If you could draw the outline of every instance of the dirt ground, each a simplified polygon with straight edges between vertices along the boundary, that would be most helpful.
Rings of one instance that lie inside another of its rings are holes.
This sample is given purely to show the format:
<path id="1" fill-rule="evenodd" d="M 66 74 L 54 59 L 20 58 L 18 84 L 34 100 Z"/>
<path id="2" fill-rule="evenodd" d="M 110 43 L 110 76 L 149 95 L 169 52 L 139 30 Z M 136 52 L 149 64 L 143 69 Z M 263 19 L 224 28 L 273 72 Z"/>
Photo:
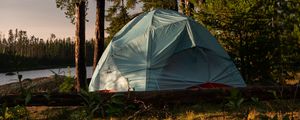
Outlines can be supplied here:
<path id="1" fill-rule="evenodd" d="M 266 112 L 263 113 L 256 109 L 252 109 L 247 113 L 235 113 L 223 111 L 224 112 L 216 110 L 216 112 L 199 112 L 195 111 L 194 112 L 192 108 L 185 108 L 185 112 L 177 113 L 170 114 L 170 113 L 163 118 L 165 120 L 239 120 L 237 119 L 255 120 L 262 119 L 268 117 L 268 119 L 275 119 L 282 120 L 287 118 L 291 119 L 298 120 L 300 119 L 300 111 L 286 112 L 276 112 L 272 111 Z M 55 116 L 61 116 L 66 117 L 64 111 L 66 110 L 70 111 L 74 110 L 79 107 L 72 106 L 70 107 L 57 107 L 41 106 L 35 107 L 37 106 L 34 106 L 30 107 L 26 107 L 29 112 L 30 112 L 30 119 L 39 119 L 37 120 L 45 119 L 49 119 L 53 118 L 53 115 L 56 119 L 60 119 L 56 117 Z M 146 115 L 144 116 L 138 116 L 134 119 L 155 120 L 162 119 L 157 116 L 153 115 Z M 124 115 L 126 116 L 118 117 L 112 117 L 106 119 L 117 120 L 123 120 L 127 119 L 129 115 Z M 160 114 L 166 114 L 164 113 L 157 113 Z"/>
<path id="2" fill-rule="evenodd" d="M 29 79 L 22 81 L 22 85 L 25 89 L 29 89 L 30 88 L 32 92 L 58 92 L 58 86 L 63 82 L 64 78 L 63 76 L 53 76 L 49 77 L 38 78 L 30 80 Z M 27 106 L 26 108 L 29 112 L 30 118 L 37 119 L 46 119 L 52 116 L 56 116 L 70 114 L 66 112 L 68 111 L 72 111 L 78 108 L 78 106 L 70 106 L 66 107 L 58 106 L 53 107 L 49 106 Z M 190 120 L 194 119 L 199 120 L 209 119 L 213 120 L 234 119 L 236 115 L 226 112 L 222 112 L 218 111 L 214 112 L 200 112 L 194 111 L 191 109 L 186 109 L 185 112 L 168 117 L 165 119 L 186 119 Z M 11 83 L 4 85 L 0 86 L 0 95 L 18 94 L 21 93 L 20 84 L 18 83 Z M 286 112 L 284 113 L 276 111 L 277 112 L 271 111 L 265 113 L 263 114 L 271 117 L 271 118 L 277 115 L 277 117 L 282 119 L 285 115 L 289 115 L 291 118 L 291 115 L 294 119 L 298 119 L 300 120 L 300 111 L 296 111 L 290 112 Z M 255 110 L 250 110 L 249 113 L 245 113 L 247 117 L 247 119 L 254 119 L 261 114 L 259 111 Z M 287 84 L 295 84 L 299 83 L 300 77 L 300 72 L 297 72 L 294 80 L 286 80 Z M 147 117 L 144 119 L 156 120 L 155 115 L 152 119 L 152 117 Z M 118 119 L 120 118 L 116 118 L 114 119 Z"/>
<path id="3" fill-rule="evenodd" d="M 22 84 L 23 88 L 29 90 L 29 88 L 31 92 L 58 92 L 58 87 L 62 82 L 63 84 L 64 77 L 62 76 L 51 76 L 49 77 L 45 77 L 33 79 L 26 79 L 22 81 Z M 21 93 L 20 84 L 17 82 L 13 83 L 11 83 L 3 85 L 0 86 L 0 95 L 18 94 L 20 94 Z"/>

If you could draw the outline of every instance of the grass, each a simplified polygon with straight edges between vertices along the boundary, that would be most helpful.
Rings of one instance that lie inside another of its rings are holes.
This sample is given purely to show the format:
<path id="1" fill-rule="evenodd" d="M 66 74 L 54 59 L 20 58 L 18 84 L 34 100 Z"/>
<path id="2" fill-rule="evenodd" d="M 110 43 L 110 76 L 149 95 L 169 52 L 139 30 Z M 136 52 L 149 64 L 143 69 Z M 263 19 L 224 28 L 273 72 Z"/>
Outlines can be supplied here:
<path id="1" fill-rule="evenodd" d="M 260 119 L 264 120 L 275 119 L 283 120 L 300 119 L 300 101 L 291 99 L 289 100 L 278 99 L 280 98 L 274 100 L 262 101 L 255 99 L 250 100 L 248 99 L 242 102 L 239 107 L 232 108 L 226 105 L 229 99 L 219 103 L 209 102 L 200 102 L 193 104 L 173 104 L 160 106 L 150 105 L 145 106 L 150 106 L 148 110 L 143 111 L 132 117 L 136 111 L 140 111 L 142 109 L 129 109 L 132 111 L 125 111 L 120 115 L 115 115 L 103 117 L 96 112 L 94 119 L 99 119 L 124 120 L 130 117 L 134 120 L 163 120 L 161 119 L 170 120 L 225 120 L 223 119 L 232 120 L 236 120 L 245 119 L 252 120 Z M 83 120 L 87 118 L 88 112 L 85 106 L 70 106 L 66 107 L 60 106 L 53 107 L 49 106 L 27 106 L 25 110 L 28 110 L 29 116 L 25 116 L 26 120 L 28 118 L 33 120 L 38 119 L 61 120 Z M 23 119 L 24 116 L 25 115 L 15 115 L 10 112 L 11 116 L 23 116 L 19 119 Z M 18 109 L 12 107 L 13 111 L 18 111 Z"/>
<path id="2" fill-rule="evenodd" d="M 289 85 L 294 85 L 299 84 L 300 76 L 300 71 L 298 71 L 297 73 L 296 71 L 295 79 L 289 79 L 285 80 L 286 84 Z"/>
<path id="3" fill-rule="evenodd" d="M 233 119 L 239 120 L 240 119 L 246 119 L 250 120 L 255 119 L 280 119 L 284 120 L 291 119 L 300 119 L 300 101 L 295 99 L 285 100 L 279 98 L 281 97 L 276 97 L 276 99 L 267 101 L 261 101 L 257 98 L 253 98 L 245 100 L 237 93 L 233 91 L 226 99 L 219 103 L 199 101 L 198 103 L 194 104 L 176 104 L 159 106 L 153 105 L 143 105 L 146 106 L 150 106 L 146 109 L 143 109 L 140 105 L 139 108 L 131 109 L 127 111 L 122 111 L 122 114 L 112 115 L 107 115 L 110 113 L 104 112 L 105 116 L 98 114 L 101 112 L 95 112 L 94 119 L 110 119 L 114 120 L 125 119 L 131 118 L 135 120 L 159 120 L 163 119 L 168 120 L 205 120 L 210 119 L 214 120 Z M 32 119 L 67 120 L 82 120 L 87 119 L 88 114 L 92 113 L 85 107 L 94 104 L 89 104 L 85 106 L 72 106 L 66 107 L 58 106 L 54 107 L 46 106 L 37 106 L 39 107 L 29 106 L 25 107 L 29 114 L 18 115 L 18 112 L 14 113 L 13 111 L 24 110 L 24 107 L 11 107 L 9 108 L 5 107 L 0 112 L 2 115 L 8 113 L 8 115 L 15 117 L 21 117 L 18 119 Z M 41 91 L 41 88 L 57 88 L 57 86 L 61 85 L 64 80 L 60 80 L 52 78 L 54 80 L 37 80 L 40 82 L 34 82 L 30 81 L 21 83 L 25 85 L 25 87 L 35 85 L 33 90 Z M 12 89 L 12 91 L 19 92 L 17 84 L 13 90 L 11 85 L 7 85 L 6 87 Z M 107 107 L 111 107 L 111 102 L 103 104 Z M 90 99 L 94 101 L 88 101 L 92 103 L 97 102 L 93 99 Z M 120 102 L 123 104 L 128 104 L 125 102 Z M 91 106 L 89 107 L 93 108 L 96 106 Z M 89 96 L 93 98 L 96 96 Z M 113 102 L 113 99 L 109 100 Z M 114 110 L 119 110 L 117 109 L 111 109 Z M 295 83 L 299 82 L 299 78 L 297 82 Z M 6 91 L 8 90 L 4 89 Z"/>
<path id="4" fill-rule="evenodd" d="M 247 120 L 266 119 L 277 119 L 281 120 L 292 119 L 300 119 L 300 102 L 291 102 L 291 100 L 274 100 L 270 101 L 259 101 L 259 104 L 254 103 L 251 101 L 244 102 L 238 110 L 232 110 L 224 105 L 223 103 L 218 103 L 200 102 L 196 104 L 192 105 L 180 105 L 168 106 L 169 105 L 154 107 L 150 109 L 139 114 L 132 119 L 137 120 L 162 120 L 160 119 L 169 120 L 223 120 L 223 119 L 232 120 L 249 119 Z M 30 115 L 29 119 L 59 119 L 63 120 L 80 119 L 84 119 L 86 114 L 86 113 L 83 107 L 73 107 L 75 106 L 67 107 L 57 107 L 41 106 L 39 107 L 26 107 Z M 94 119 L 103 119 L 120 120 L 126 119 L 134 113 L 130 112 L 120 116 L 115 116 L 106 118 L 98 117 Z"/>

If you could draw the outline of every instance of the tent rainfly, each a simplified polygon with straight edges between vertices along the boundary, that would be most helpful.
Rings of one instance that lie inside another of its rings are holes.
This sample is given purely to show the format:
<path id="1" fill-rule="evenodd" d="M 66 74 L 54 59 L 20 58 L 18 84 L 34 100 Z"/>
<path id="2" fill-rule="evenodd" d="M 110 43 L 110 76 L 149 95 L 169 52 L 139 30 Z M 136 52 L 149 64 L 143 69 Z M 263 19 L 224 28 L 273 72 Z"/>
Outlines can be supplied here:
<path id="1" fill-rule="evenodd" d="M 89 91 L 111 91 L 118 92 L 131 90 L 138 91 L 170 90 L 175 89 L 186 89 L 195 86 L 208 85 L 221 85 L 235 87 L 245 87 L 246 85 L 235 65 L 232 61 L 230 57 L 220 45 L 215 38 L 211 35 L 209 31 L 195 21 L 175 11 L 158 9 L 138 16 L 125 25 L 113 38 L 104 52 L 93 74 L 89 87 Z"/>

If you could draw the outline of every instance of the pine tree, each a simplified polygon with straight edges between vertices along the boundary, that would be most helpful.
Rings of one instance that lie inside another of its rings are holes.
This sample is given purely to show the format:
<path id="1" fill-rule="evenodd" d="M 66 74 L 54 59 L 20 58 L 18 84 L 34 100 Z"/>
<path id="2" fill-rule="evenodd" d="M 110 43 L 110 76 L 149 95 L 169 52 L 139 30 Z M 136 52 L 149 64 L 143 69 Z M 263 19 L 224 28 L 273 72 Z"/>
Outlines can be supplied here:
<path id="1" fill-rule="evenodd" d="M 77 91 L 80 91 L 80 89 L 87 89 L 86 74 L 86 67 L 85 58 L 86 60 L 85 51 L 85 20 L 86 12 L 87 6 L 86 8 L 87 2 L 86 0 L 56 0 L 57 7 L 62 9 L 66 11 L 65 13 L 68 18 L 70 18 L 72 23 L 76 22 L 75 23 L 76 28 L 75 33 L 75 62 L 76 72 L 75 70 L 76 78 L 76 85 L 75 87 Z"/>
<path id="2" fill-rule="evenodd" d="M 93 65 L 93 69 L 94 71 L 96 67 L 99 60 L 101 56 L 104 51 L 104 30 L 105 12 L 105 0 L 96 0 L 96 18 L 95 29 L 95 33 L 94 50 Z"/>
<path id="3" fill-rule="evenodd" d="M 111 40 L 116 33 L 128 22 L 130 21 L 132 17 L 131 17 L 127 11 L 127 9 L 129 9 L 133 7 L 133 3 L 131 4 L 126 4 L 130 6 L 126 7 L 128 6 L 125 6 L 124 0 L 113 0 L 113 5 L 107 10 L 108 14 L 106 16 L 106 20 L 110 23 L 106 30 L 109 35 L 108 38 L 108 40 Z M 129 1 L 127 2 L 131 2 L 133 1 Z"/>
<path id="4" fill-rule="evenodd" d="M 165 9 L 172 9 L 170 10 L 178 11 L 178 5 L 177 0 L 141 0 L 141 1 L 143 4 L 143 11 L 152 11 L 150 10 L 160 8 Z"/>

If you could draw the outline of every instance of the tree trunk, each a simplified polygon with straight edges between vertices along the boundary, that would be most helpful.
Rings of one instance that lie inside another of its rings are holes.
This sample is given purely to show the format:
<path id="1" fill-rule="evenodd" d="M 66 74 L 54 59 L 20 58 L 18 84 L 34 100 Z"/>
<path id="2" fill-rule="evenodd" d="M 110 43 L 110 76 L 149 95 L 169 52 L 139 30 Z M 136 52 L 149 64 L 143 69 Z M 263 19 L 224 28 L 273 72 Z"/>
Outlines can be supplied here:
<path id="1" fill-rule="evenodd" d="M 180 0 L 180 7 L 182 14 L 186 14 L 185 7 L 185 0 Z"/>
<path id="2" fill-rule="evenodd" d="M 193 16 L 194 4 L 192 3 L 188 0 L 186 0 L 186 15 L 189 16 Z"/>
<path id="3" fill-rule="evenodd" d="M 96 16 L 95 31 L 95 35 L 94 52 L 93 67 L 93 71 L 94 71 L 101 56 L 104 50 L 104 25 L 105 9 L 105 0 L 96 0 Z"/>
<path id="4" fill-rule="evenodd" d="M 86 89 L 87 85 L 86 80 L 86 75 L 85 54 L 85 15 L 86 11 L 85 13 L 86 8 L 85 1 L 81 1 L 81 2 L 76 4 L 75 12 L 76 16 L 76 24 L 75 22 L 76 27 L 75 38 L 75 54 L 76 78 L 75 88 L 79 93 L 80 89 Z"/>

